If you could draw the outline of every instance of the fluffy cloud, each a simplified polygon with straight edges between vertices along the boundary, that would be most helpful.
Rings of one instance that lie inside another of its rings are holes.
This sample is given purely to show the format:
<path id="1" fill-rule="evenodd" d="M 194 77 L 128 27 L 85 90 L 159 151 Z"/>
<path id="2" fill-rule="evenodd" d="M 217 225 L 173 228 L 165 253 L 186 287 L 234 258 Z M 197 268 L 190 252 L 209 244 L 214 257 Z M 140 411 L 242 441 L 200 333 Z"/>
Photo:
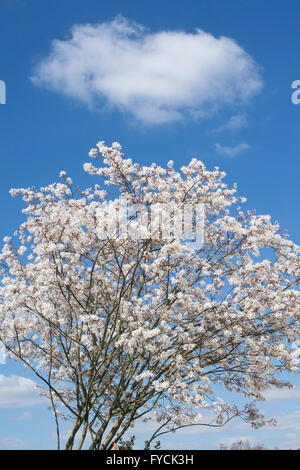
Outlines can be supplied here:
<path id="1" fill-rule="evenodd" d="M 0 374 L 0 409 L 17 408 L 32 406 L 39 404 L 45 401 L 38 393 L 36 389 L 36 384 L 32 380 L 20 376 L 12 375 L 8 377 L 4 375 Z"/>
<path id="2" fill-rule="evenodd" d="M 96 24 L 75 25 L 72 29 L 70 38 L 65 40 L 53 40 L 50 54 L 36 66 L 32 79 L 34 83 L 44 86 L 74 98 L 91 107 L 102 105 L 108 109 L 113 108 L 130 115 L 144 124 L 157 124 L 179 120 L 187 116 L 197 118 L 211 115 L 220 107 L 244 102 L 260 91 L 262 85 L 257 66 L 252 58 L 232 39 L 222 36 L 218 38 L 199 29 L 192 33 L 181 31 L 167 31 L 151 32 L 146 28 L 119 15 L 111 22 Z"/>
<path id="3" fill-rule="evenodd" d="M 247 143 L 243 142 L 234 146 L 222 146 L 221 144 L 217 143 L 215 144 L 215 148 L 218 153 L 224 156 L 229 158 L 233 158 L 237 156 L 240 153 L 250 148 L 250 147 Z"/>

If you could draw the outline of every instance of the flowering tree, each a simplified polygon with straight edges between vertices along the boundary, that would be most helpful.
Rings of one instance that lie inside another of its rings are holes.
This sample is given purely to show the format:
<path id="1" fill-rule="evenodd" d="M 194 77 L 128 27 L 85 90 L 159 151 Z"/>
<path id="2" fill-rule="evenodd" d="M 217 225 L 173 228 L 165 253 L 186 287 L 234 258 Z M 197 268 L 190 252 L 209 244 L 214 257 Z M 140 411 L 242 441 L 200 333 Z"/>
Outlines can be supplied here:
<path id="1" fill-rule="evenodd" d="M 106 185 L 115 186 L 118 192 L 113 198 L 97 185 L 79 193 L 66 173 L 61 173 L 62 182 L 38 189 L 11 189 L 12 196 L 21 194 L 26 204 L 26 218 L 12 239 L 5 237 L 1 256 L 2 276 L 0 315 L 0 338 L 10 358 L 20 360 L 37 375 L 53 408 L 57 426 L 58 448 L 60 444 L 60 418 L 72 419 L 72 428 L 65 449 L 80 448 L 88 443 L 90 449 L 111 449 L 137 419 L 156 418 L 158 428 L 148 441 L 166 432 L 190 425 L 221 425 L 238 415 L 256 427 L 267 423 L 255 406 L 255 401 L 263 399 L 262 392 L 271 387 L 293 386 L 281 378 L 281 372 L 297 370 L 289 343 L 299 339 L 299 248 L 280 232 L 278 224 L 272 224 L 269 216 L 257 216 L 238 207 L 234 217 L 231 206 L 239 202 L 235 186 L 230 188 L 222 181 L 225 175 L 216 168 L 209 172 L 201 162 L 194 159 L 178 173 L 170 160 L 166 169 L 154 164 L 148 167 L 135 164 L 122 153 L 119 143 L 113 143 L 111 148 L 99 142 L 89 155 L 96 160 L 103 157 L 104 167 L 89 163 L 84 165 L 85 172 L 105 178 Z M 120 200 L 134 207 L 151 207 L 163 203 L 172 207 L 173 221 L 186 203 L 205 207 L 203 244 L 188 245 L 171 230 L 149 233 L 147 223 L 142 226 L 136 212 L 132 211 L 126 221 L 120 216 Z M 242 409 L 214 395 L 215 385 L 242 394 L 250 400 Z M 210 410 L 214 420 L 205 423 L 199 414 L 202 409 Z M 140 237 L 131 236 L 140 228 Z"/>

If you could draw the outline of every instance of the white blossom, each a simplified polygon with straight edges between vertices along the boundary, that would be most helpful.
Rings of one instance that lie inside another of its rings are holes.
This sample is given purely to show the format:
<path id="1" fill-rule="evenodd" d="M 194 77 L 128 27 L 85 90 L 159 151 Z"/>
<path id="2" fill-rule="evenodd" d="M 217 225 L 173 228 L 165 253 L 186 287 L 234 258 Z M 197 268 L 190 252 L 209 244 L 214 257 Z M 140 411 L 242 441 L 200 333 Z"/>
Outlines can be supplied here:
<path id="1" fill-rule="evenodd" d="M 217 167 L 210 171 L 196 158 L 176 172 L 171 159 L 166 169 L 157 165 L 141 166 L 121 153 L 121 146 L 115 141 L 110 148 L 101 140 L 89 153 L 95 161 L 101 160 L 100 166 L 86 162 L 83 170 L 102 179 L 107 186 L 114 186 L 117 194 L 113 200 L 99 185 L 77 192 L 70 177 L 64 172 L 59 173 L 63 181 L 38 189 L 11 189 L 11 195 L 22 195 L 26 206 L 23 212 L 26 218 L 12 238 L 5 237 L 1 254 L 0 321 L 0 340 L 6 347 L 8 357 L 21 360 L 39 375 L 45 386 L 43 391 L 54 405 L 58 416 L 73 420 L 75 429 L 81 418 L 89 423 L 94 438 L 90 448 L 108 448 L 139 413 L 154 411 L 158 423 L 167 423 L 169 431 L 189 423 L 202 422 L 201 410 L 209 409 L 220 426 L 230 416 L 240 415 L 256 428 L 267 422 L 254 405 L 262 396 L 262 391 L 274 387 L 292 387 L 280 373 L 296 371 L 295 355 L 288 345 L 299 340 L 300 303 L 299 284 L 300 274 L 299 249 L 268 216 L 234 210 L 234 204 L 245 199 L 236 197 L 237 186 L 229 187 L 223 182 L 225 176 Z M 143 206 L 168 203 L 172 209 L 182 207 L 187 199 L 191 203 L 204 205 L 204 243 L 194 251 L 178 237 L 154 234 L 134 219 L 125 222 L 125 210 L 121 203 Z M 253 400 L 243 410 L 215 395 L 216 384 Z M 265 247 L 273 251 L 269 259 L 262 259 Z M 66 448 L 72 448 L 75 439 L 72 433 Z"/>

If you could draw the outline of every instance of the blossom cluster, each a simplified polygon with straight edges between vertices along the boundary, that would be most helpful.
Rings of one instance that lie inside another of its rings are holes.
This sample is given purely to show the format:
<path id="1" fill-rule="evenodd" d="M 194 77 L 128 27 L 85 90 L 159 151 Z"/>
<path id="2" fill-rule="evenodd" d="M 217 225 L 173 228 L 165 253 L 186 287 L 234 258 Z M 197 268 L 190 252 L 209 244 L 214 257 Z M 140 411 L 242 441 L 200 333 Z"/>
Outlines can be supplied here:
<path id="1" fill-rule="evenodd" d="M 166 422 L 170 428 L 201 421 L 201 410 L 211 410 L 220 424 L 240 412 L 235 405 L 215 396 L 215 386 L 240 393 L 250 400 L 263 400 L 263 392 L 270 387 L 292 387 L 280 373 L 298 371 L 290 344 L 299 339 L 300 304 L 299 285 L 299 247 L 280 231 L 279 223 L 271 223 L 271 217 L 233 207 L 246 199 L 236 196 L 237 186 L 229 187 L 222 181 L 226 175 L 217 167 L 209 172 L 201 161 L 194 159 L 177 173 L 171 160 L 165 169 L 157 165 L 141 166 L 125 156 L 116 142 L 109 147 L 100 141 L 89 156 L 102 164 L 85 163 L 84 171 L 102 177 L 106 186 L 116 186 L 120 196 L 110 200 L 107 190 L 98 185 L 77 193 L 71 178 L 63 171 L 60 175 L 62 181 L 42 188 L 12 189 L 11 195 L 22 195 L 26 206 L 23 211 L 26 218 L 12 238 L 6 236 L 0 257 L 2 281 L 0 289 L 0 338 L 10 358 L 21 360 L 35 372 L 48 389 L 48 397 L 75 419 L 75 430 L 88 421 L 94 442 L 100 442 L 113 420 L 114 426 L 105 439 L 106 445 L 116 437 L 113 432 L 123 432 L 138 416 L 155 411 L 158 422 Z M 170 233 L 166 236 L 112 237 L 111 231 L 103 232 L 113 222 L 120 199 L 132 205 L 176 204 L 180 208 L 186 203 L 204 206 L 203 226 L 204 242 L 192 250 Z M 264 425 L 265 420 L 250 401 L 243 416 L 254 426 Z"/>

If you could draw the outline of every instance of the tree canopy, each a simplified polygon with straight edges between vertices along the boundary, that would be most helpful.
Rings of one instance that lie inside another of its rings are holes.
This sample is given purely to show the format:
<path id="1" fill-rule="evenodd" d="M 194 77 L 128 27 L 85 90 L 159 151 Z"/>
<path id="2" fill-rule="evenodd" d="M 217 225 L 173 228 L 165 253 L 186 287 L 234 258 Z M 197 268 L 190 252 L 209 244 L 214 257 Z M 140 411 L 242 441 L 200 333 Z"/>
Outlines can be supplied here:
<path id="1" fill-rule="evenodd" d="M 141 166 L 125 156 L 116 142 L 109 147 L 100 141 L 89 153 L 94 162 L 84 164 L 84 170 L 103 179 L 107 186 L 115 186 L 114 196 L 98 184 L 83 191 L 75 187 L 70 177 L 64 172 L 60 173 L 61 181 L 43 188 L 12 189 L 10 194 L 22 196 L 26 204 L 24 211 L 26 218 L 12 238 L 6 236 L 0 258 L 2 279 L 0 290 L 0 338 L 10 358 L 21 361 L 36 374 L 53 408 L 57 426 L 58 444 L 60 448 L 60 418 L 72 419 L 73 427 L 66 444 L 67 449 L 77 448 L 110 449 L 138 419 L 156 419 L 158 427 L 152 438 L 183 426 L 203 424 L 219 426 L 238 415 L 257 428 L 267 422 L 256 406 L 256 402 L 263 399 L 263 392 L 272 387 L 292 387 L 291 383 L 282 378 L 282 372 L 297 372 L 290 344 L 299 339 L 299 249 L 269 216 L 242 210 L 240 206 L 246 199 L 237 196 L 237 186 L 229 187 L 222 181 L 226 175 L 217 167 L 210 171 L 196 158 L 177 172 L 171 160 L 165 169 L 157 165 Z M 180 224 L 182 209 L 188 205 L 203 208 L 203 239 L 200 244 L 186 243 L 173 230 Z M 151 217 L 142 226 L 138 211 L 132 209 L 126 221 L 120 211 L 125 202 L 130 208 L 144 207 L 145 211 L 163 204 L 173 222 L 167 230 L 148 231 Z M 215 394 L 215 386 L 239 393 L 249 400 L 243 409 Z M 207 423 L 202 417 L 203 410 L 208 410 L 213 419 Z"/>

